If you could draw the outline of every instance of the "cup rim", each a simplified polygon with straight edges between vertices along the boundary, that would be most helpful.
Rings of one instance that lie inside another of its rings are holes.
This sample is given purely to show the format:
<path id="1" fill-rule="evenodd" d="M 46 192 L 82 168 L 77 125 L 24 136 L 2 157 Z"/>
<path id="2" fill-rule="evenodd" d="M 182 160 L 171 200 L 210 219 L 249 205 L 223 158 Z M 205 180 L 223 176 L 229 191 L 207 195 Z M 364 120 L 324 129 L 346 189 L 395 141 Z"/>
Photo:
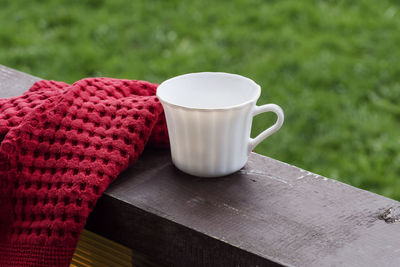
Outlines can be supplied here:
<path id="1" fill-rule="evenodd" d="M 187 110 L 210 111 L 225 110 L 238 109 L 243 107 L 258 100 L 261 94 L 261 87 L 255 82 L 251 79 L 241 75 L 237 74 L 222 72 L 194 72 L 192 73 L 188 73 L 172 77 L 162 82 L 158 87 L 156 91 L 156 95 L 159 100 L 163 103 L 179 108 L 187 109 Z M 194 75 L 216 75 L 234 77 L 244 80 L 251 84 L 255 87 L 257 91 L 255 97 L 241 103 L 234 105 L 221 107 L 209 108 L 200 108 L 196 107 L 196 108 L 188 106 L 176 104 L 166 100 L 161 97 L 159 93 L 159 89 L 171 82 L 178 79 L 181 79 L 187 76 L 192 76 Z"/>

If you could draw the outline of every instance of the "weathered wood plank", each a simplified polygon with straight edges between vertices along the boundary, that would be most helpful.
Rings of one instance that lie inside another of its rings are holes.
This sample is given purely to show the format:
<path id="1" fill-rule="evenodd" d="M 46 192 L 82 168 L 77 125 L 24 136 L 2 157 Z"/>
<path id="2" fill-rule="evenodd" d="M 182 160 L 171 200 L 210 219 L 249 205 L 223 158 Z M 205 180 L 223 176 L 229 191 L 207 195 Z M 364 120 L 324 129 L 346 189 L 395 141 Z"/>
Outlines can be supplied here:
<path id="1" fill-rule="evenodd" d="M 8 98 L 20 95 L 24 93 L 28 89 L 29 89 L 32 84 L 41 79 L 31 75 L 9 68 L 0 64 L 0 98 Z"/>
<path id="2" fill-rule="evenodd" d="M 133 166 L 123 173 L 110 187 L 99 201 L 87 224 L 87 228 L 151 257 L 160 263 L 171 266 L 264 266 L 274 264 L 293 266 L 400 266 L 400 223 L 389 224 L 378 218 L 387 208 L 400 206 L 399 202 L 311 173 L 279 161 L 253 153 L 247 165 L 240 171 L 230 176 L 214 179 L 202 179 L 183 174 L 172 166 L 169 151 L 152 151 L 148 150 Z M 0 98 L 12 95 L 4 84 L 14 84 L 16 89 L 23 75 L 8 74 L 6 83 L 0 74 Z M 21 88 L 28 83 L 21 82 Z M 25 92 L 26 88 L 15 91 Z M 10 69 L 0 67 L 0 73 L 5 69 Z"/>
<path id="3" fill-rule="evenodd" d="M 400 263 L 400 224 L 388 224 L 378 218 L 388 207 L 400 205 L 396 201 L 325 178 L 275 160 L 255 154 L 251 154 L 249 163 L 239 172 L 227 177 L 216 179 L 202 179 L 183 174 L 172 166 L 168 152 L 154 151 L 147 151 L 137 163 L 124 173 L 119 178 L 107 191 L 108 198 L 125 203 L 126 209 L 119 210 L 117 203 L 113 205 L 103 198 L 90 221 L 90 226 L 140 251 L 145 251 L 176 266 L 226 266 L 233 263 L 243 266 L 265 265 L 270 261 L 292 266 L 395 266 Z M 109 227 L 112 225 L 124 230 L 117 234 Z M 234 251 L 232 247 L 239 248 L 241 253 Z M 259 262 L 259 257 L 265 259 Z"/>

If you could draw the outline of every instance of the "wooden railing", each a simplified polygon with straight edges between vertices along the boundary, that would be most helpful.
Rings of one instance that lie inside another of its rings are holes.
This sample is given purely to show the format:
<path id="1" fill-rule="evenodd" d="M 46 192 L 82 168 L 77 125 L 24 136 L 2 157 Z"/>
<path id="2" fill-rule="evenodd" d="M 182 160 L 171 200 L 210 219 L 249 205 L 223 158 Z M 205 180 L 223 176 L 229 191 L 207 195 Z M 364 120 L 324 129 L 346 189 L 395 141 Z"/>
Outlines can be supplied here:
<path id="1" fill-rule="evenodd" d="M 86 228 L 132 249 L 163 266 L 271 266 L 275 265 L 296 266 L 400 266 L 400 225 L 388 210 L 400 206 L 399 202 L 318 175 L 267 157 L 252 153 L 246 166 L 236 174 L 216 179 L 203 179 L 190 176 L 178 171 L 172 164 L 168 150 L 147 150 L 134 165 L 120 175 L 99 200 L 87 223 Z M 0 97 L 9 97 L 22 94 L 37 78 L 0 65 Z"/>

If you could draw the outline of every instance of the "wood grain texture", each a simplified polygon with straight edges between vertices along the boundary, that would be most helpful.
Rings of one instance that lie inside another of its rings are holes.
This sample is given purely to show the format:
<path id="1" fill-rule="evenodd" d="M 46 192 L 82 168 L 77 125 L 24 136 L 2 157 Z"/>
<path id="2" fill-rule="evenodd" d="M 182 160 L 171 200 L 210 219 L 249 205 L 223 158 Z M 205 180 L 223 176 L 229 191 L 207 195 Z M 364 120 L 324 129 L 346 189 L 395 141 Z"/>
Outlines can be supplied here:
<path id="1" fill-rule="evenodd" d="M 323 177 L 273 159 L 252 153 L 246 166 L 238 172 L 227 177 L 212 179 L 202 179 L 183 174 L 172 165 L 169 151 L 147 150 L 142 157 L 113 183 L 98 202 L 87 223 L 87 228 L 150 257 L 164 266 L 266 266 L 275 265 L 298 266 L 400 266 L 400 223 L 389 224 L 378 218 L 387 208 L 400 206 L 399 202 Z M 0 74 L 0 98 L 13 94 L 3 84 L 19 84 L 12 88 L 19 88 L 30 82 L 23 82 L 23 74 Z M 18 76 L 12 82 L 3 80 L 8 79 Z M 0 67 L 0 72 L 10 69 Z"/>
<path id="2" fill-rule="evenodd" d="M 27 90 L 29 89 L 32 84 L 41 79 L 31 75 L 12 69 L 0 64 L 0 98 L 8 98 L 21 95 Z"/>
<path id="3" fill-rule="evenodd" d="M 273 262 L 291 266 L 398 266 L 400 262 L 400 224 L 388 224 L 378 218 L 388 207 L 400 205 L 396 201 L 331 180 L 258 154 L 251 154 L 248 164 L 240 171 L 230 176 L 214 179 L 202 179 L 183 174 L 172 165 L 168 151 L 146 151 L 139 161 L 123 174 L 107 191 L 107 199 L 102 199 L 89 221 L 89 226 L 139 251 L 154 255 L 159 260 L 175 266 L 264 266 Z M 118 210 L 119 202 L 125 203 L 125 209 Z M 124 229 L 118 234 L 113 231 L 114 226 L 118 229 Z"/>
<path id="4" fill-rule="evenodd" d="M 82 233 L 81 233 L 79 241 L 71 262 L 70 267 L 88 267 L 92 266 L 101 267 L 107 267 L 111 266 L 116 267 L 132 267 L 132 251 L 128 248 L 103 237 L 84 229 Z"/>

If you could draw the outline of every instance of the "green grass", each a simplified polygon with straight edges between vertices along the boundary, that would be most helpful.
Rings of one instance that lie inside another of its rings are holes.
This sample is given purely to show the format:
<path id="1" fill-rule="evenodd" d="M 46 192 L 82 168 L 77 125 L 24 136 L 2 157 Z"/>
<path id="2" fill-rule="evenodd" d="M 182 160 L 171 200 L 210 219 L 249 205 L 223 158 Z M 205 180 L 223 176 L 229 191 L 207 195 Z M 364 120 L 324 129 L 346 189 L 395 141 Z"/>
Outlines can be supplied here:
<path id="1" fill-rule="evenodd" d="M 400 28 L 400 1 L 383 1 L 365 0 L 356 1 L 310 0 L 271 1 L 255 0 L 216 1 L 124 1 L 120 0 L 10 1 L 0 0 L 0 63 L 44 78 L 72 82 L 86 76 L 108 76 L 120 78 L 143 79 L 158 83 L 172 76 L 184 73 L 200 71 L 221 71 L 237 73 L 250 77 L 264 87 L 259 103 L 277 103 L 285 110 L 286 122 L 281 130 L 257 147 L 256 151 L 306 169 L 395 199 L 400 200 Z M 257 134 L 275 119 L 271 114 L 259 115 L 254 121 L 253 134 Z"/>

